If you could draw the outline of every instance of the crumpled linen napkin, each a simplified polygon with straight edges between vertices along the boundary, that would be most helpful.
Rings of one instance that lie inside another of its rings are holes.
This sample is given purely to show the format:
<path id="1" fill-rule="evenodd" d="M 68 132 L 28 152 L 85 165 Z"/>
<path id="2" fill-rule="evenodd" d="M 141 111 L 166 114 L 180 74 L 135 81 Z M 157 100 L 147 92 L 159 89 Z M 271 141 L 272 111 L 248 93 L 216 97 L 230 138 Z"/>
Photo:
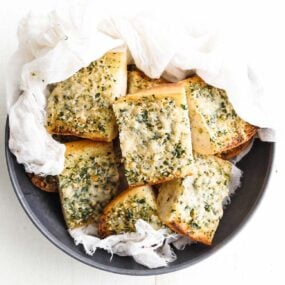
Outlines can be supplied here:
<path id="1" fill-rule="evenodd" d="M 173 243 L 176 242 L 177 247 L 181 248 L 187 244 L 192 242 L 180 235 L 174 234 L 170 234 L 167 229 L 154 230 L 148 223 L 142 220 L 138 220 L 136 223 L 136 232 L 128 233 L 117 235 L 113 235 L 103 239 L 96 237 L 97 229 L 95 225 L 89 225 L 86 227 L 76 228 L 68 231 L 74 240 L 76 245 L 82 244 L 86 253 L 90 255 L 94 254 L 97 248 L 100 248 L 105 250 L 112 254 L 111 259 L 114 253 L 121 256 L 132 256 L 135 261 L 148 267 L 149 268 L 154 268 L 167 266 L 168 263 L 173 261 L 177 258 L 169 243 Z"/>

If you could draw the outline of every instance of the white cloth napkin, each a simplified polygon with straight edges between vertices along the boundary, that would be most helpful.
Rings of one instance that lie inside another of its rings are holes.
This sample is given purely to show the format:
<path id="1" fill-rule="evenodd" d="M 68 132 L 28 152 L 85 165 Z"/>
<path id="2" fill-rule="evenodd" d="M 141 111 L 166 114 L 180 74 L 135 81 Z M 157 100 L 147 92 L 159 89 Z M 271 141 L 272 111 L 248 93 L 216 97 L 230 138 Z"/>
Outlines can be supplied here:
<path id="1" fill-rule="evenodd" d="M 104 239 L 100 239 L 96 237 L 97 229 L 93 224 L 86 227 L 76 228 L 68 231 L 74 239 L 76 245 L 82 244 L 87 254 L 93 255 L 98 247 L 105 250 L 112 254 L 116 254 L 122 256 L 132 256 L 135 260 L 135 261 L 148 267 L 149 268 L 154 268 L 167 266 L 168 263 L 175 260 L 176 256 L 173 250 L 169 245 L 169 241 L 173 242 L 175 241 L 180 242 L 179 247 L 189 243 L 189 239 L 186 239 L 179 235 L 175 234 L 170 234 L 167 229 L 154 230 L 148 223 L 142 220 L 138 220 L 136 223 L 136 232 L 110 236 Z"/>

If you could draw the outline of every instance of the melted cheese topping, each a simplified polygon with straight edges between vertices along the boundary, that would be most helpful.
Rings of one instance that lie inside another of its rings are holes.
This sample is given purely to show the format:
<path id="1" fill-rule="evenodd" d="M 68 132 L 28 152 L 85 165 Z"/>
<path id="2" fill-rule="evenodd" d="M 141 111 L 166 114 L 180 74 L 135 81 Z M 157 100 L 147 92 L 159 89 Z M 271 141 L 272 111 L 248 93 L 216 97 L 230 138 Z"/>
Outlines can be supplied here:
<path id="1" fill-rule="evenodd" d="M 190 126 L 186 104 L 186 98 L 184 94 L 174 94 L 182 100 L 176 101 L 173 96 L 162 96 L 158 97 L 156 94 L 138 96 L 133 100 L 121 100 L 113 105 L 120 131 L 120 142 L 125 165 L 125 172 L 129 185 L 153 184 L 178 177 L 183 177 L 190 173 L 191 160 L 192 156 Z"/>
<path id="2" fill-rule="evenodd" d="M 232 165 L 228 162 L 212 156 L 205 156 L 194 154 L 195 166 L 193 169 L 193 176 L 180 179 L 165 183 L 160 187 L 160 191 L 158 199 L 158 207 L 159 215 L 163 222 L 168 223 L 174 223 L 180 227 L 181 233 L 186 235 L 195 240 L 210 244 L 223 214 L 223 202 L 229 194 L 229 188 Z"/>
<path id="3" fill-rule="evenodd" d="M 101 146 L 97 144 L 93 145 L 92 144 L 88 146 L 83 146 L 80 150 L 68 152 L 66 154 L 64 171 L 59 176 L 59 185 L 63 210 L 66 221 L 69 228 L 73 228 L 77 226 L 85 224 L 91 221 L 96 222 L 107 203 L 112 199 L 117 189 L 119 181 L 119 176 L 113 151 L 111 145 L 102 144 Z M 71 144 L 77 144 L 77 142 Z"/>
<path id="4" fill-rule="evenodd" d="M 48 98 L 47 113 L 47 128 L 50 133 L 69 134 L 92 139 L 110 141 L 117 135 L 116 123 L 111 104 L 112 101 L 125 94 L 126 88 L 126 57 L 124 53 L 108 53 L 100 59 L 93 62 L 87 67 L 82 69 L 65 81 L 58 83 Z"/>

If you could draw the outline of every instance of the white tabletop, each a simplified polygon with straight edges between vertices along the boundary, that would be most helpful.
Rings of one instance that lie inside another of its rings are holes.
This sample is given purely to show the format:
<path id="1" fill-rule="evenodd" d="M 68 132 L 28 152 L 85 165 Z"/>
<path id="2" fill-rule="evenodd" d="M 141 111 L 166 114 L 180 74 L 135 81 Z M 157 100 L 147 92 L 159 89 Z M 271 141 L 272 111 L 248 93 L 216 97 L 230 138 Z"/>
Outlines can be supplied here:
<path id="1" fill-rule="evenodd" d="M 253 217 L 233 240 L 211 257 L 187 269 L 161 276 L 141 277 L 121 276 L 101 271 L 82 264 L 63 253 L 54 246 L 37 230 L 21 208 L 13 191 L 7 172 L 4 154 L 5 97 L 4 79 L 8 58 L 17 47 L 16 34 L 16 29 L 19 19 L 29 11 L 31 7 L 51 9 L 56 1 L 28 0 L 24 1 L 10 0 L 1 3 L 0 16 L 0 109 L 1 149 L 0 194 L 0 269 L 1 283 L 6 285 L 15 284 L 39 284 L 43 285 L 59 284 L 63 285 L 84 284 L 139 284 L 149 285 L 178 284 L 190 283 L 195 285 L 204 284 L 240 284 L 244 282 L 261 282 L 275 284 L 284 284 L 285 280 L 282 270 L 284 266 L 282 259 L 284 252 L 284 205 L 285 197 L 284 184 L 280 184 L 284 168 L 279 157 L 285 157 L 282 149 L 277 150 L 277 159 L 264 198 Z M 281 23 L 281 5 L 277 6 L 271 1 L 267 1 L 267 6 L 258 1 L 233 1 L 208 1 L 208 5 L 202 1 L 196 1 L 195 8 L 204 7 L 208 13 L 217 13 L 226 15 L 227 20 L 242 21 L 246 18 L 249 23 L 252 15 L 252 24 L 257 19 L 266 21 L 266 27 L 271 29 L 272 33 L 277 33 Z M 174 3 L 190 13 L 194 6 L 188 1 L 164 1 L 161 6 L 167 6 L 167 3 Z M 125 9 L 131 5 L 121 0 L 120 9 Z M 268 53 L 268 57 L 275 52 L 276 43 Z M 147 3 L 149 1 L 137 1 Z"/>

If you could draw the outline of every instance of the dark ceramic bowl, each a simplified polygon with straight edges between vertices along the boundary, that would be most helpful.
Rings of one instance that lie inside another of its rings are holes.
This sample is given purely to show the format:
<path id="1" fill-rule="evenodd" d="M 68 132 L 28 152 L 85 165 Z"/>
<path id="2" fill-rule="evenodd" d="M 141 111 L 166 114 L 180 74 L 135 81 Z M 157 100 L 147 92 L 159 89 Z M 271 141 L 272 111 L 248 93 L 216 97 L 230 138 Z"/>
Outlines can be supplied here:
<path id="1" fill-rule="evenodd" d="M 73 240 L 69 235 L 66 229 L 62 214 L 58 195 L 41 191 L 32 185 L 25 173 L 23 166 L 18 164 L 14 156 L 9 150 L 8 146 L 9 128 L 7 123 L 6 125 L 5 141 L 6 147 L 6 159 L 11 180 L 16 194 L 23 208 L 36 227 L 56 246 L 67 254 L 84 263 L 103 270 L 121 274 L 134 275 L 151 275 L 167 273 L 187 267 L 213 254 L 216 250 L 220 248 L 233 237 L 249 218 L 255 209 L 263 194 L 270 174 L 272 164 L 274 149 L 274 144 L 261 142 L 256 140 L 250 153 L 237 165 L 244 173 L 242 180 L 242 186 L 233 197 L 230 205 L 225 211 L 211 247 L 202 246 L 198 244 L 187 247 L 181 251 L 177 251 L 177 260 L 169 265 L 168 267 L 156 269 L 150 269 L 138 264 L 130 257 L 120 257 L 115 255 L 110 262 L 110 254 L 102 250 L 97 250 L 93 257 L 86 255 L 82 246 L 75 246 Z"/>

